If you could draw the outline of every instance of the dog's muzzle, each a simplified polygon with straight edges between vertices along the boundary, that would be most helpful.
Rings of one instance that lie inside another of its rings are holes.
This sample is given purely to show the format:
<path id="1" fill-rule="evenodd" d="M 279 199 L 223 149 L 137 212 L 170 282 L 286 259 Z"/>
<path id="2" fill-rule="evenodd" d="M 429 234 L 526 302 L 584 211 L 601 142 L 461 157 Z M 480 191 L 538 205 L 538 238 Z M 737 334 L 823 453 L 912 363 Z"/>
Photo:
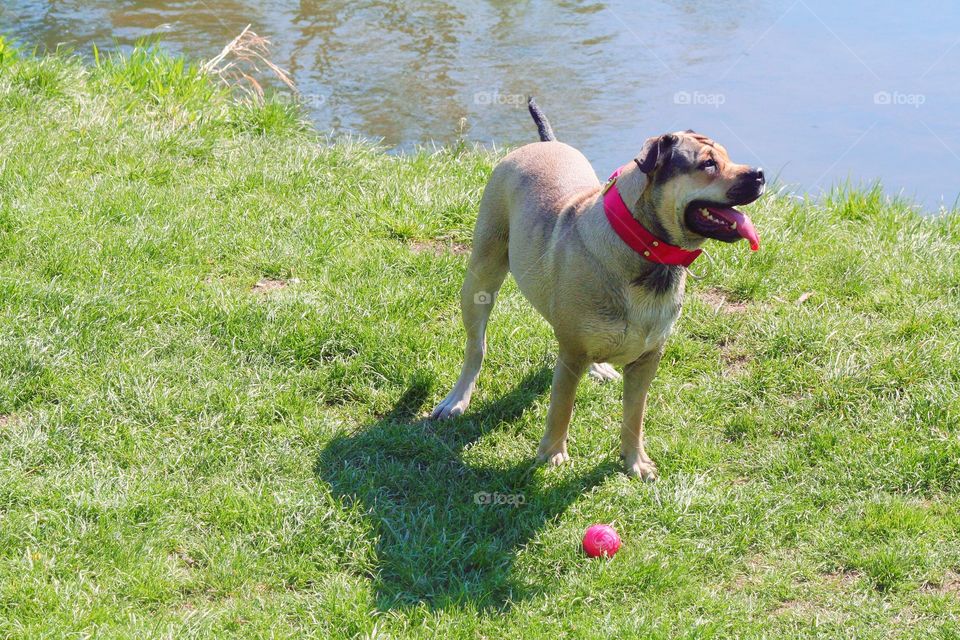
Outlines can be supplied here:
<path id="1" fill-rule="evenodd" d="M 765 176 L 762 168 L 757 167 L 746 173 L 741 177 L 735 185 L 728 190 L 726 195 L 732 204 L 741 205 L 749 204 L 761 196 L 765 190 Z"/>

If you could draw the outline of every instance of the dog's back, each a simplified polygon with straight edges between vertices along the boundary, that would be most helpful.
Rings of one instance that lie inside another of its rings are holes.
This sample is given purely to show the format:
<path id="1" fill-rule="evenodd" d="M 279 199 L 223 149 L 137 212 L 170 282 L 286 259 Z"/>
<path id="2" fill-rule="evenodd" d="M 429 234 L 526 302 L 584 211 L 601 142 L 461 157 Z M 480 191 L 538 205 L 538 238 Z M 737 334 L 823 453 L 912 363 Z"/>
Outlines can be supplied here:
<path id="1" fill-rule="evenodd" d="M 563 209 L 565 202 L 578 192 L 591 191 L 599 186 L 599 182 L 591 165 L 579 150 L 558 141 L 548 120 L 532 96 L 528 100 L 528 109 L 537 127 L 540 141 L 520 147 L 504 157 L 494 170 L 486 188 L 481 206 L 480 217 L 506 215 L 510 212 L 523 213 L 545 214 L 553 218 Z M 553 220 L 537 221 L 538 226 L 544 224 L 552 227 Z M 502 219 L 499 224 L 505 224 L 508 220 Z"/>
<path id="2" fill-rule="evenodd" d="M 542 288 L 539 283 L 555 281 L 557 270 L 563 268 L 564 259 L 555 248 L 578 244 L 576 231 L 563 229 L 573 224 L 586 205 L 598 192 L 600 184 L 590 163 L 580 151 L 555 139 L 528 144 L 511 152 L 495 168 L 483 193 L 474 236 L 474 251 L 477 261 L 499 260 L 508 265 L 520 289 L 537 310 L 549 320 L 554 318 L 554 295 L 550 290 Z M 530 110 L 543 137 L 553 137 L 552 130 L 533 103 Z M 560 234 L 566 237 L 564 242 L 557 242 Z"/>

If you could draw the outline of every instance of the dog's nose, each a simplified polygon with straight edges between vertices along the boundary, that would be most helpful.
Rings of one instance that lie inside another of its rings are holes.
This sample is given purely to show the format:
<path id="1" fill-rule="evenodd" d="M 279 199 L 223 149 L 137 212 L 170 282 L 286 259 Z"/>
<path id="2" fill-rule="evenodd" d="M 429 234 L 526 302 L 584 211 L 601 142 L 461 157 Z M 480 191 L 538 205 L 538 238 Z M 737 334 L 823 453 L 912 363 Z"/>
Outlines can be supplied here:
<path id="1" fill-rule="evenodd" d="M 727 193 L 728 198 L 735 204 L 748 204 L 762 195 L 765 191 L 765 176 L 762 168 L 750 168 L 741 174 L 734 186 L 729 189 Z"/>

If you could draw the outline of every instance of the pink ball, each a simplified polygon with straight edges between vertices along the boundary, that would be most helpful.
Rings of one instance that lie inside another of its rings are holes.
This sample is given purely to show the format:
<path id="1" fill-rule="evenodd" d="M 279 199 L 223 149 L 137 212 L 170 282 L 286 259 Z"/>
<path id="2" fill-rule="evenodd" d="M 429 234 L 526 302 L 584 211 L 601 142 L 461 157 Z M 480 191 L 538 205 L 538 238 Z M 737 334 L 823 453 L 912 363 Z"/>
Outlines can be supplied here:
<path id="1" fill-rule="evenodd" d="M 584 534 L 582 545 L 586 554 L 591 557 L 612 557 L 619 549 L 621 545 L 621 540 L 618 534 L 611 526 L 603 524 L 596 524 L 587 528 Z"/>

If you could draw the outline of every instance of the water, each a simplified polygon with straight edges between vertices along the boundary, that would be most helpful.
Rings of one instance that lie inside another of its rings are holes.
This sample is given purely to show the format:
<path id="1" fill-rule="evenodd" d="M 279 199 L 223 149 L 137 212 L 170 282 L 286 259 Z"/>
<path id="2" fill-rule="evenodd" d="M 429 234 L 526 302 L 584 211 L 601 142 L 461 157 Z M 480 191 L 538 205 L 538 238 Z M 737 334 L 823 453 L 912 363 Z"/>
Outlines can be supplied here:
<path id="1" fill-rule="evenodd" d="M 62 44 L 88 54 L 94 42 L 102 49 L 129 45 L 143 36 L 160 36 L 164 47 L 192 57 L 209 59 L 250 22 L 255 31 L 274 40 L 274 60 L 290 71 L 302 91 L 319 128 L 380 139 L 392 149 L 407 150 L 423 144 L 454 142 L 460 136 L 489 145 L 509 145 L 534 140 L 536 132 L 522 104 L 525 93 L 537 95 L 561 139 L 581 148 L 603 175 L 634 157 L 646 136 L 689 127 L 722 141 L 736 161 L 759 164 L 799 192 L 818 193 L 836 183 L 882 181 L 888 194 L 905 193 L 929 211 L 953 206 L 960 192 L 960 96 L 956 87 L 960 55 L 960 4 L 946 0 L 899 2 L 803 0 L 751 0 L 735 3 L 676 0 L 653 2 L 570 0 L 517 2 L 513 0 L 401 2 L 342 0 L 286 2 L 101 0 L 46 2 L 35 0 L 0 0 L 0 31 L 23 43 L 53 48 Z"/>

